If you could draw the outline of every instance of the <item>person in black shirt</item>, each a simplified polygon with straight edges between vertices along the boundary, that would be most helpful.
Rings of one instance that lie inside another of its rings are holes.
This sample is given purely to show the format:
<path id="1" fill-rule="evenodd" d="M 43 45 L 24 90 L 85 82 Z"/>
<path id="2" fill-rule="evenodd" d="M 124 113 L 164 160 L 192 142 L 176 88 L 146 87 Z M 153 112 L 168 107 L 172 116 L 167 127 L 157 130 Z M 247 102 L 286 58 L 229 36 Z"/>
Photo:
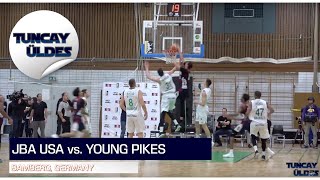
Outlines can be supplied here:
<path id="1" fill-rule="evenodd" d="M 48 117 L 47 109 L 47 105 L 46 103 L 42 101 L 42 96 L 41 94 L 37 94 L 37 101 L 33 103 L 30 118 L 30 120 L 32 120 L 33 133 L 33 137 L 36 138 L 38 137 L 38 132 L 37 134 L 39 127 L 41 133 L 40 137 L 43 138 L 45 137 L 45 125 L 47 121 L 47 115 Z"/>
<path id="2" fill-rule="evenodd" d="M 24 98 L 20 98 L 15 100 L 10 103 L 11 112 L 11 116 L 13 120 L 13 127 L 11 132 L 10 135 L 11 138 L 16 138 L 20 137 L 20 131 L 22 124 L 22 123 L 24 116 L 24 111 L 27 105 L 26 100 L 28 99 Z"/>
<path id="3" fill-rule="evenodd" d="M 23 130 L 25 130 L 25 133 L 26 137 L 30 137 L 33 135 L 28 131 L 29 129 L 29 124 L 31 111 L 31 107 L 33 103 L 33 101 L 31 97 L 29 97 L 28 100 L 26 107 L 25 107 L 23 120 L 19 131 L 20 133 L 20 137 L 24 136 L 23 135 Z"/>
<path id="4" fill-rule="evenodd" d="M 120 138 L 124 138 L 126 130 L 126 111 L 122 110 L 121 115 L 120 122 L 121 120 L 120 124 L 121 122 L 121 131 Z M 122 95 L 120 98 L 121 100 Z"/>
<path id="5" fill-rule="evenodd" d="M 219 116 L 217 120 L 217 126 L 216 124 L 217 130 L 214 135 L 214 139 L 217 144 L 217 146 L 222 146 L 222 144 L 219 136 L 222 135 L 226 135 L 230 137 L 231 137 L 233 132 L 231 128 L 231 120 L 227 118 L 227 110 L 228 109 L 224 108 L 222 110 L 222 116 Z"/>
<path id="6" fill-rule="evenodd" d="M 62 122 L 60 117 L 58 113 L 58 109 L 60 102 L 64 99 L 62 98 L 60 98 L 57 103 L 56 108 L 57 122 L 57 127 L 56 134 L 59 135 L 61 134 L 62 126 Z M 61 96 L 63 97 L 63 95 Z"/>

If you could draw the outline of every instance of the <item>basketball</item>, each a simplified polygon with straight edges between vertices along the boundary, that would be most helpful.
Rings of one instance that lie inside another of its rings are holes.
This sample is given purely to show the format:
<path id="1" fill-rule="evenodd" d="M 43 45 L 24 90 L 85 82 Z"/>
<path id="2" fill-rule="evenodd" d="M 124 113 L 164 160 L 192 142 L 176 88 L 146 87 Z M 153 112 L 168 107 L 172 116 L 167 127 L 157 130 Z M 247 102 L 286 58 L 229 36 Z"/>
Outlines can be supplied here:
<path id="1" fill-rule="evenodd" d="M 178 52 L 178 48 L 177 45 L 173 44 L 169 49 L 169 50 L 174 52 Z"/>

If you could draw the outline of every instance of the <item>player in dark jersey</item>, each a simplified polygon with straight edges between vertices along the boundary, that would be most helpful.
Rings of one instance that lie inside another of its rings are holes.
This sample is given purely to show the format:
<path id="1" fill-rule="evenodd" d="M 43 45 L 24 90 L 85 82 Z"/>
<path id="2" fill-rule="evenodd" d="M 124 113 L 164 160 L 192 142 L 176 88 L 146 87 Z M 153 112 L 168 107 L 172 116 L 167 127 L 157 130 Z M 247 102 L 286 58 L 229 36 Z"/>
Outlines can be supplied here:
<path id="1" fill-rule="evenodd" d="M 180 63 L 177 63 L 176 66 L 176 70 L 179 70 L 180 72 L 179 80 L 181 85 L 181 86 L 178 90 L 179 94 L 177 100 L 180 104 L 180 122 L 184 122 L 182 121 L 185 120 L 186 112 L 186 100 L 189 96 L 189 92 L 188 90 L 189 84 L 188 86 L 188 81 L 190 77 L 190 73 L 193 66 L 191 62 L 185 62 L 183 56 L 182 52 L 181 52 L 179 47 L 178 46 L 178 50 L 180 54 Z M 176 129 L 176 132 L 180 130 L 178 129 Z M 179 125 L 178 127 L 180 127 Z"/>
<path id="2" fill-rule="evenodd" d="M 246 114 L 250 98 L 251 97 L 247 94 L 243 94 L 241 100 L 240 108 L 239 109 L 238 113 L 233 115 L 229 115 L 228 118 L 234 120 L 241 120 L 241 124 L 240 124 L 233 129 L 233 133 L 230 138 L 230 149 L 229 153 L 223 155 L 224 158 L 232 158 L 234 157 L 233 150 L 233 142 L 234 138 L 237 133 L 244 133 L 246 130 L 247 132 L 247 141 L 249 149 L 251 146 L 252 148 L 251 143 L 250 128 L 250 120 L 244 115 Z"/>
<path id="3" fill-rule="evenodd" d="M 84 138 L 89 137 L 89 132 L 85 127 L 82 116 L 83 116 L 82 113 L 84 110 L 85 106 L 85 102 L 81 96 L 81 93 L 79 88 L 77 87 L 73 92 L 73 96 L 74 94 L 75 98 L 72 102 L 73 107 L 72 108 L 73 123 L 71 128 L 71 132 L 67 133 L 64 133 L 60 135 L 52 135 L 53 138 L 61 137 L 62 138 L 68 138 L 73 137 Z"/>

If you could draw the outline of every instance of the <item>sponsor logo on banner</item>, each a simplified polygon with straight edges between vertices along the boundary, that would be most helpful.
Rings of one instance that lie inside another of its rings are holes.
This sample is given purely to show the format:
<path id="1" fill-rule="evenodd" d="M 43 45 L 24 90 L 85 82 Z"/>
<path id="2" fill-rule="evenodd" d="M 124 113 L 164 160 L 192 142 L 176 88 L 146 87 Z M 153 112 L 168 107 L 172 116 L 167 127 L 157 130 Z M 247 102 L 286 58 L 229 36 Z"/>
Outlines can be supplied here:
<path id="1" fill-rule="evenodd" d="M 145 104 L 150 104 L 150 101 L 145 101 L 144 100 Z"/>
<path id="2" fill-rule="evenodd" d="M 157 118 L 155 117 L 151 117 L 151 121 L 157 121 Z"/>
<path id="3" fill-rule="evenodd" d="M 116 107 L 115 110 L 115 112 L 118 112 L 118 109 L 120 108 Z"/>
<path id="4" fill-rule="evenodd" d="M 110 102 L 110 100 L 106 100 L 105 103 L 109 104 Z"/>
<path id="5" fill-rule="evenodd" d="M 137 84 L 137 87 L 140 87 L 140 84 Z"/>
<path id="6" fill-rule="evenodd" d="M 109 95 L 109 91 L 106 91 L 105 95 L 106 94 L 107 97 Z"/>
<path id="7" fill-rule="evenodd" d="M 120 125 L 114 125 L 114 128 L 120 128 Z"/>
<path id="8" fill-rule="evenodd" d="M 117 83 L 116 86 L 116 88 L 119 88 L 119 83 Z"/>
<path id="9" fill-rule="evenodd" d="M 145 129 L 149 129 L 149 126 L 147 125 L 146 124 Z"/>
<path id="10" fill-rule="evenodd" d="M 112 119 L 113 120 L 118 120 L 118 117 L 117 116 L 113 116 Z"/>
<path id="11" fill-rule="evenodd" d="M 158 96 L 158 93 L 152 93 L 152 96 Z"/>
<path id="12" fill-rule="evenodd" d="M 105 111 L 111 111 L 111 108 L 105 108 Z"/>
<path id="13" fill-rule="evenodd" d="M 143 93 L 143 96 L 147 96 L 147 93 Z"/>
<path id="14" fill-rule="evenodd" d="M 148 88 L 148 84 L 146 82 L 145 87 L 146 88 Z"/>
<path id="15" fill-rule="evenodd" d="M 156 109 L 152 109 L 151 112 L 153 113 L 157 113 L 157 110 Z"/>
<path id="16" fill-rule="evenodd" d="M 118 95 L 118 92 L 114 92 L 113 95 Z"/>
<path id="17" fill-rule="evenodd" d="M 154 130 L 157 130 L 157 125 L 154 125 Z"/>
<path id="18" fill-rule="evenodd" d="M 158 88 L 158 86 L 154 84 L 153 86 L 152 84 L 152 88 Z"/>
<path id="19" fill-rule="evenodd" d="M 158 103 L 158 100 L 155 100 L 155 105 L 159 104 Z"/>
<path id="20" fill-rule="evenodd" d="M 119 100 L 115 100 L 115 103 L 118 104 L 119 102 Z"/>
<path id="21" fill-rule="evenodd" d="M 112 84 L 105 84 L 105 87 L 111 87 Z"/>
<path id="22" fill-rule="evenodd" d="M 105 120 L 108 120 L 108 115 L 105 115 Z"/>
<path id="23" fill-rule="evenodd" d="M 79 47 L 79 41 L 77 33 L 74 27 L 69 20 L 60 14 L 52 11 L 44 10 L 38 10 L 30 13 L 22 17 L 16 24 L 12 30 L 9 40 L 9 50 L 12 60 L 17 68 L 23 73 L 29 77 L 36 79 L 40 79 L 50 74 L 72 62 L 77 58 Z"/>
<path id="24" fill-rule="evenodd" d="M 110 127 L 109 124 L 105 124 L 104 126 L 105 128 L 109 128 Z"/>
<path id="25" fill-rule="evenodd" d="M 126 83 L 122 86 L 125 88 L 128 88 L 129 86 L 130 85 Z"/>

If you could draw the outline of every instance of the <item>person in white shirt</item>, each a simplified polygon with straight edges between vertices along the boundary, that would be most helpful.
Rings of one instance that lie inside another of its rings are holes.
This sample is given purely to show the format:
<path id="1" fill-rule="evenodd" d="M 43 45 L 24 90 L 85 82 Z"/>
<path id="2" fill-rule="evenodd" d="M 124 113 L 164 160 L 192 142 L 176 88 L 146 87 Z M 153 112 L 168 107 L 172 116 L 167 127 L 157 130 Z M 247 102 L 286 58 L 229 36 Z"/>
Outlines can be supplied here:
<path id="1" fill-rule="evenodd" d="M 267 149 L 268 152 L 271 158 L 274 154 L 274 153 L 270 148 L 266 148 L 266 143 L 270 136 L 268 129 L 268 124 L 267 120 L 269 115 L 275 112 L 274 111 L 274 110 L 265 100 L 261 99 L 261 92 L 259 91 L 255 91 L 255 99 L 250 102 L 247 110 L 246 114 L 252 122 L 251 121 L 250 128 L 250 132 L 251 134 L 253 147 L 255 152 L 255 157 L 258 153 L 257 145 L 256 145 L 258 134 L 259 133 L 261 139 L 262 149 L 262 160 L 266 160 L 266 155 L 265 150 Z"/>
<path id="2" fill-rule="evenodd" d="M 150 75 L 149 68 L 149 64 L 146 60 L 145 64 L 146 74 L 147 78 L 151 80 L 160 84 L 161 100 L 161 113 L 160 117 L 159 130 L 161 134 L 159 137 L 160 138 L 164 137 L 168 135 L 164 132 L 166 131 L 168 126 L 166 122 L 165 121 L 165 116 L 167 113 L 175 125 L 176 127 L 176 132 L 180 131 L 181 127 L 175 117 L 173 113 L 174 108 L 175 110 L 176 97 L 177 99 L 176 91 L 176 87 L 171 76 L 173 74 L 174 70 L 174 69 L 169 72 L 165 73 L 164 72 L 162 68 L 157 69 L 158 75 L 161 77 L 153 77 Z"/>
<path id="3" fill-rule="evenodd" d="M 212 83 L 210 79 L 206 79 L 204 83 L 204 86 L 205 88 L 201 90 L 199 101 L 199 103 L 196 109 L 196 117 L 195 121 L 196 129 L 196 137 L 199 138 L 200 130 L 201 132 L 200 125 L 204 131 L 207 137 L 207 138 L 211 138 L 211 135 L 207 125 L 207 120 L 209 112 L 208 103 L 208 101 L 211 95 L 211 89 L 209 88 Z"/>
<path id="4" fill-rule="evenodd" d="M 135 131 L 137 134 L 138 138 L 143 138 L 143 134 L 145 126 L 145 122 L 143 122 L 147 119 L 148 115 L 146 106 L 143 99 L 143 95 L 141 91 L 137 88 L 136 87 L 136 83 L 134 79 L 129 79 L 129 84 L 130 88 L 125 90 L 121 98 L 120 102 L 120 106 L 122 110 L 126 111 L 127 117 L 127 122 L 126 127 L 128 134 L 128 138 L 133 138 Z M 141 108 L 144 112 L 144 117 L 142 114 Z"/>

